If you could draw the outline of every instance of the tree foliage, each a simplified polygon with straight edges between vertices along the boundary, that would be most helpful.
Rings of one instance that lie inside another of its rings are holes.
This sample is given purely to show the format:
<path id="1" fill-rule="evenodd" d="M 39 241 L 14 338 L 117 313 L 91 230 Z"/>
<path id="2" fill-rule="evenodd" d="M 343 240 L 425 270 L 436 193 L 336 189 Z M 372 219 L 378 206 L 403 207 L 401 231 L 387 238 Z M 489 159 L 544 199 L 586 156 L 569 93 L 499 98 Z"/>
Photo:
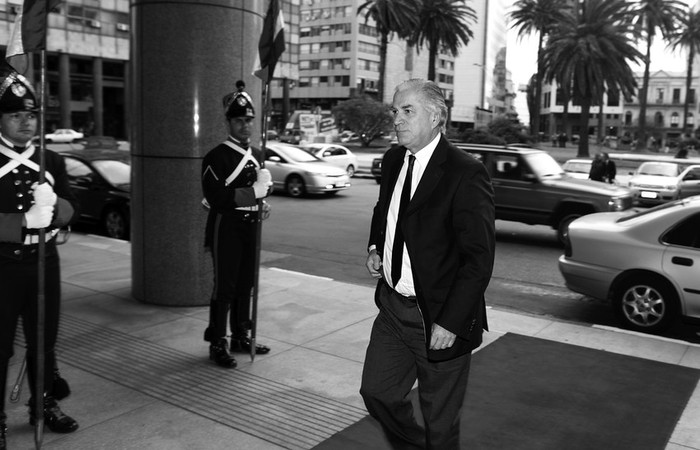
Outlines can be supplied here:
<path id="1" fill-rule="evenodd" d="M 419 23 L 412 36 L 410 43 L 416 45 L 417 50 L 427 45 L 429 55 L 428 80 L 435 81 L 436 61 L 438 52 L 450 52 L 454 57 L 458 55 L 461 45 L 467 45 L 474 36 L 469 24 L 477 21 L 476 12 L 462 0 L 422 0 L 422 7 L 419 17 Z"/>
<path id="2" fill-rule="evenodd" d="M 693 68 L 695 55 L 700 51 L 700 11 L 695 11 L 688 9 L 682 19 L 679 26 L 674 32 L 669 35 L 669 44 L 673 49 L 682 48 L 686 49 L 688 53 L 686 76 L 686 93 L 684 101 L 683 126 L 684 133 L 692 129 L 692 124 L 689 123 L 689 108 L 692 100 L 690 94 L 693 75 Z"/>
<path id="3" fill-rule="evenodd" d="M 372 141 L 378 137 L 391 126 L 393 119 L 388 106 L 368 96 L 358 96 L 345 101 L 341 102 L 331 110 L 337 122 L 343 123 L 346 128 L 356 133 L 361 139 L 363 146 L 369 146 Z"/>
<path id="4" fill-rule="evenodd" d="M 549 82 L 557 80 L 563 88 L 570 85 L 572 89 L 571 98 L 581 106 L 580 122 L 581 134 L 578 156 L 588 157 L 588 125 L 591 106 L 600 102 L 605 92 L 612 96 L 621 94 L 626 98 L 631 98 L 636 88 L 635 76 L 630 66 L 630 61 L 636 63 L 643 55 L 636 49 L 630 27 L 628 3 L 624 0 L 584 0 L 577 4 L 575 12 L 565 15 L 560 23 L 551 33 L 542 57 L 545 79 Z"/>

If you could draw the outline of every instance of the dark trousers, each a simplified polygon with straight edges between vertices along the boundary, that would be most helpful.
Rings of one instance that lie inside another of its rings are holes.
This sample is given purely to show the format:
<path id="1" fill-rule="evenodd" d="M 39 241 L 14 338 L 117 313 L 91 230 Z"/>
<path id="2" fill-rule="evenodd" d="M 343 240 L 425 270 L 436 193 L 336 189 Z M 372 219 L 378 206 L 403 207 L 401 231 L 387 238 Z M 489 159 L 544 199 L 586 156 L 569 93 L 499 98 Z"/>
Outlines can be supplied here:
<path id="1" fill-rule="evenodd" d="M 4 407 L 5 403 L 8 365 L 13 353 L 14 340 L 18 319 L 22 318 L 23 328 L 27 349 L 29 384 L 32 394 L 35 395 L 36 366 L 35 368 L 37 333 L 36 309 L 38 292 L 38 257 L 35 246 L 26 246 L 21 259 L 6 257 L 0 257 L 0 327 L 0 421 L 5 419 Z M 55 356 L 54 349 L 57 339 L 60 309 L 60 271 L 58 254 L 54 243 L 50 242 L 46 244 L 45 285 L 45 307 L 44 348 L 45 352 L 44 367 L 44 391 L 50 393 L 55 365 Z"/>
<path id="2" fill-rule="evenodd" d="M 211 301 L 210 310 L 210 328 L 214 334 L 213 338 L 222 338 L 226 336 L 227 324 L 227 318 L 230 318 L 230 327 L 233 338 L 247 337 L 247 331 L 250 327 L 250 295 L 254 283 L 256 239 L 257 226 L 255 222 L 232 217 L 225 217 L 221 216 L 215 225 L 212 253 L 214 272 L 214 290 Z"/>
<path id="3" fill-rule="evenodd" d="M 421 314 L 415 301 L 404 298 L 383 283 L 379 298 L 381 304 L 380 311 L 374 323 L 365 360 L 360 393 L 370 414 L 380 422 L 395 449 L 459 449 L 460 412 L 466 391 L 471 357 L 471 353 L 448 361 L 434 362 L 428 360 Z M 407 397 L 417 379 L 421 412 L 426 426 L 418 426 L 411 402 Z"/>

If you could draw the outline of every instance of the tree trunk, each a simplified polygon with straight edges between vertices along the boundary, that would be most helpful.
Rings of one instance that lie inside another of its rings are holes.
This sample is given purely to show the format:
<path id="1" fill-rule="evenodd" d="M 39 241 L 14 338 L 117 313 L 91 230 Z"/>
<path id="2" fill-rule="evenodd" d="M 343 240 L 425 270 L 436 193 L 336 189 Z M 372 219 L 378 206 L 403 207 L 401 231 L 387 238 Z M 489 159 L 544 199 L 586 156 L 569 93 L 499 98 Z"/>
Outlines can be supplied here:
<path id="1" fill-rule="evenodd" d="M 382 33 L 380 41 L 379 77 L 377 89 L 377 99 L 382 103 L 384 103 L 385 71 L 387 54 L 388 40 L 388 33 Z"/>
<path id="2" fill-rule="evenodd" d="M 683 133 L 692 134 L 692 126 L 689 132 L 688 128 L 688 116 L 689 106 L 691 99 L 690 95 L 692 80 L 692 71 L 693 67 L 694 53 L 695 49 L 690 48 L 688 52 L 688 59 L 686 81 L 686 93 L 684 102 L 683 119 Z"/>
<path id="3" fill-rule="evenodd" d="M 648 89 L 650 73 L 650 52 L 653 36 L 652 32 L 648 32 L 647 44 L 645 62 L 645 67 L 642 87 L 639 92 L 640 112 L 638 123 L 637 144 L 637 149 L 642 151 L 646 146 L 646 117 L 647 105 Z"/>
<path id="4" fill-rule="evenodd" d="M 584 158 L 589 158 L 589 140 L 588 125 L 590 114 L 591 101 L 589 97 L 584 97 L 581 103 L 580 126 L 580 136 L 577 157 Z"/>
<path id="5" fill-rule="evenodd" d="M 603 108 L 604 106 L 604 89 L 601 89 L 599 100 L 599 111 L 597 123 L 598 124 L 597 137 L 598 145 L 602 145 L 605 137 Z"/>
<path id="6" fill-rule="evenodd" d="M 536 104 L 534 110 L 534 116 L 532 120 L 533 128 L 531 132 L 536 136 L 539 142 L 540 122 L 540 116 L 542 91 L 543 77 L 543 71 L 542 56 L 543 50 L 544 32 L 540 30 L 538 43 L 537 62 L 536 84 L 535 89 L 535 100 Z"/>
<path id="7" fill-rule="evenodd" d="M 436 70 L 435 66 L 436 62 L 437 50 L 438 46 L 437 43 L 429 42 L 429 54 L 428 81 L 435 81 Z"/>

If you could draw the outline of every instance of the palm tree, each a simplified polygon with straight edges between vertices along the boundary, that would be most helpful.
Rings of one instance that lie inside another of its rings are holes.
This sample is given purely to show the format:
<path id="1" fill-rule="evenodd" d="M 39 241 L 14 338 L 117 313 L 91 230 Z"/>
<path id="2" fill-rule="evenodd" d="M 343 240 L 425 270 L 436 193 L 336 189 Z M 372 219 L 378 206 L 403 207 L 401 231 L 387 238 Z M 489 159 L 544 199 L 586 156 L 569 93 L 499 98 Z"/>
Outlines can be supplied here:
<path id="1" fill-rule="evenodd" d="M 421 5 L 421 0 L 369 0 L 364 3 L 358 8 L 357 13 L 359 16 L 364 10 L 365 18 L 365 23 L 370 17 L 374 20 L 378 32 L 380 36 L 380 48 L 379 79 L 377 89 L 377 97 L 380 102 L 383 102 L 387 48 L 389 39 L 394 32 L 400 39 L 407 39 L 417 27 Z"/>
<path id="2" fill-rule="evenodd" d="M 651 47 L 658 28 L 665 40 L 674 32 L 678 22 L 685 14 L 685 4 L 678 0 L 639 0 L 633 13 L 635 17 L 636 29 L 641 35 L 646 37 L 646 55 L 644 59 L 645 64 L 642 87 L 639 92 L 640 110 L 638 136 L 638 149 L 643 148 L 646 144 L 646 123 L 647 95 L 650 73 Z"/>
<path id="3" fill-rule="evenodd" d="M 476 12 L 462 0 L 422 0 L 422 8 L 419 14 L 419 25 L 414 31 L 411 41 L 419 49 L 427 43 L 429 54 L 428 80 L 435 81 L 435 68 L 438 51 L 448 51 L 454 56 L 458 55 L 459 49 L 462 44 L 466 45 L 474 35 L 467 22 L 476 22 Z"/>
<path id="4" fill-rule="evenodd" d="M 581 129 L 578 156 L 589 157 L 588 140 L 588 128 L 591 105 L 598 102 L 605 90 L 612 95 L 622 94 L 628 99 L 635 93 L 636 83 L 630 62 L 636 63 L 642 56 L 635 46 L 629 22 L 629 8 L 625 0 L 583 0 L 576 4 L 576 12 L 564 14 L 560 24 L 552 30 L 542 56 L 545 80 L 571 80 L 573 101 L 581 105 L 580 124 Z"/>
<path id="5" fill-rule="evenodd" d="M 684 102 L 683 129 L 685 134 L 688 130 L 688 113 L 691 100 L 690 96 L 693 72 L 694 55 L 700 51 L 700 11 L 694 11 L 689 8 L 681 21 L 681 24 L 676 31 L 669 37 L 670 46 L 675 50 L 679 48 L 684 48 L 688 51 L 686 82 L 686 94 Z"/>
<path id="6" fill-rule="evenodd" d="M 537 69 L 535 89 L 535 95 L 537 106 L 531 115 L 531 133 L 537 135 L 540 130 L 540 109 L 542 93 L 542 84 L 544 69 L 542 65 L 542 53 L 544 46 L 545 38 L 561 19 L 569 7 L 567 1 L 561 0 L 518 0 L 514 5 L 514 9 L 509 16 L 512 22 L 511 28 L 518 28 L 518 36 L 521 40 L 524 36 L 539 32 L 537 58 Z"/>

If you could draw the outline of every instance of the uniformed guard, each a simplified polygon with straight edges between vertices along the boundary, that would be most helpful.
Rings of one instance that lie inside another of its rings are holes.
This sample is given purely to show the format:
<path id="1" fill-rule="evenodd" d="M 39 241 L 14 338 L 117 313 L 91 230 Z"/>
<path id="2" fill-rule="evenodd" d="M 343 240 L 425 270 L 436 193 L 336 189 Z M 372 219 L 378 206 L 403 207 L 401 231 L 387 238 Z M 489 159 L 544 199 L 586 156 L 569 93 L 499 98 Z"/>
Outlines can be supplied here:
<path id="1" fill-rule="evenodd" d="M 72 222 L 77 216 L 77 202 L 70 189 L 63 158 L 50 150 L 45 152 L 45 182 L 39 185 L 40 159 L 39 150 L 31 143 L 38 126 L 37 101 L 33 88 L 27 79 L 15 72 L 0 77 L 0 290 L 2 298 L 0 304 L 0 449 L 6 449 L 6 418 L 4 407 L 8 365 L 13 352 L 14 338 L 19 317 L 21 316 L 27 349 L 29 383 L 32 396 L 44 395 L 44 423 L 51 431 L 62 433 L 75 431 L 79 424 L 61 411 L 53 393 L 53 383 L 55 363 L 54 350 L 58 334 L 60 299 L 60 270 L 55 238 L 59 228 Z M 45 324 L 44 385 L 46 389 L 44 393 L 35 393 L 38 283 L 38 253 L 39 231 L 45 228 Z M 30 423 L 34 424 L 32 412 L 35 402 L 30 399 Z"/>
<path id="2" fill-rule="evenodd" d="M 264 211 L 258 211 L 258 200 L 268 196 L 272 184 L 270 171 L 259 166 L 259 150 L 249 146 L 255 114 L 251 98 L 245 91 L 240 89 L 223 97 L 224 112 L 229 131 L 228 138 L 209 152 L 204 158 L 202 166 L 202 185 L 206 204 L 209 208 L 205 234 L 205 245 L 212 253 L 214 269 L 214 288 L 210 305 L 210 323 L 204 334 L 204 340 L 210 342 L 210 359 L 220 366 L 233 369 L 238 364 L 228 351 L 251 352 L 251 341 L 248 334 L 251 327 L 250 312 L 251 290 L 254 284 L 257 223 Z M 256 354 L 267 354 L 271 350 L 263 345 L 256 345 Z M 231 343 L 230 348 L 226 339 L 229 311 L 230 315 Z"/>

